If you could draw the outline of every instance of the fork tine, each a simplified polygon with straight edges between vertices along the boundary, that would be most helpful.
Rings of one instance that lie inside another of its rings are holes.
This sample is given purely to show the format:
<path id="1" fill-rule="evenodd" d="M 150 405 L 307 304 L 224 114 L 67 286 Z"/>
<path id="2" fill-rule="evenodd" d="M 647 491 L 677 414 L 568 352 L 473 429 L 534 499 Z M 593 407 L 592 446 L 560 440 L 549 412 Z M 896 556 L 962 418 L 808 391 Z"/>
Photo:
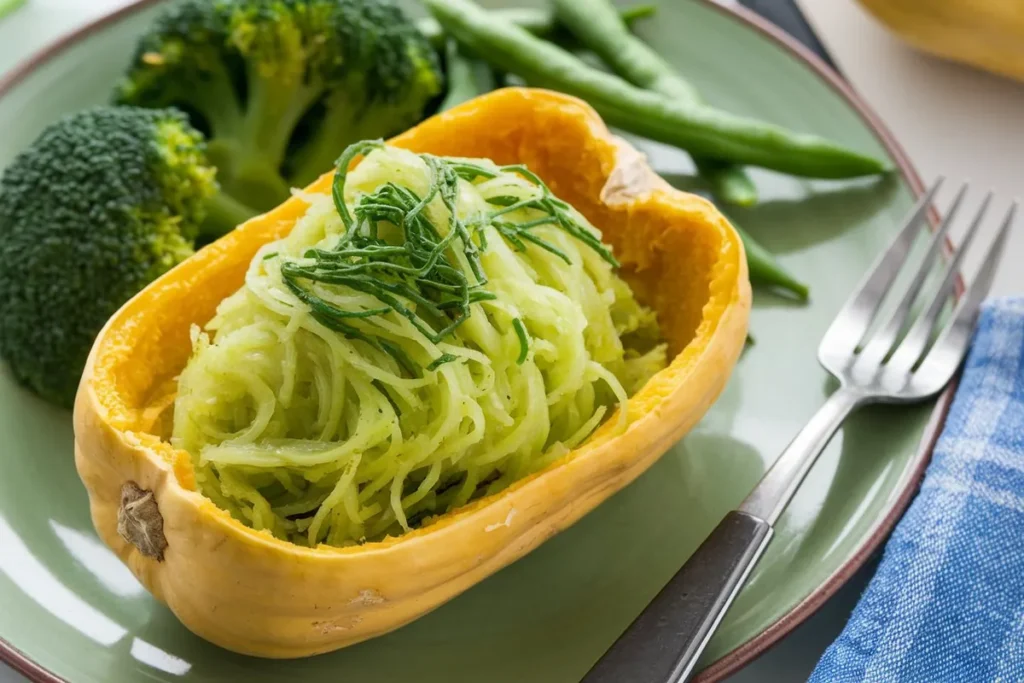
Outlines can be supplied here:
<path id="1" fill-rule="evenodd" d="M 852 354 L 864 337 L 884 298 L 885 294 L 892 284 L 906 259 L 921 222 L 926 215 L 936 193 L 945 179 L 940 176 L 920 200 L 909 218 L 889 247 L 877 260 L 869 273 L 841 309 L 823 337 L 820 348 L 829 348 L 839 353 Z"/>
<path id="2" fill-rule="evenodd" d="M 968 189 L 968 183 L 963 183 L 940 225 L 934 234 L 926 254 L 919 266 L 907 290 L 885 325 L 873 335 L 862 353 L 862 357 L 873 364 L 880 363 L 890 352 L 900 332 L 906 324 L 913 306 L 916 301 L 945 241 L 946 235 L 957 214 Z"/>
<path id="3" fill-rule="evenodd" d="M 959 247 L 946 267 L 943 280 L 924 314 L 917 319 L 889 361 L 889 367 L 908 373 L 919 359 L 924 351 L 935 327 L 942 310 L 952 291 L 964 254 L 968 251 L 993 199 L 993 193 L 989 192 L 985 197 Z"/>
<path id="4" fill-rule="evenodd" d="M 936 392 L 944 386 L 963 359 L 972 336 L 981 302 L 988 294 L 1004 250 L 1006 241 L 1018 207 L 1013 201 L 998 232 L 985 256 L 981 270 L 957 306 L 954 317 L 941 334 L 915 374 L 915 378 L 932 384 L 928 388 Z"/>

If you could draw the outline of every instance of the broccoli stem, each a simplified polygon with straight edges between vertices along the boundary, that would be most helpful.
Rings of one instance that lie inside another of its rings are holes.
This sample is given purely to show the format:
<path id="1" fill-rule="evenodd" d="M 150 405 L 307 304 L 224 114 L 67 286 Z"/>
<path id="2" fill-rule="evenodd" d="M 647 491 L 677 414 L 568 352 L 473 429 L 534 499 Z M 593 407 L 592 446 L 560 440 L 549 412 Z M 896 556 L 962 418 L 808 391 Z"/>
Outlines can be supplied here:
<path id="1" fill-rule="evenodd" d="M 218 63 L 213 65 L 204 79 L 196 83 L 191 83 L 188 91 L 181 92 L 181 100 L 191 105 L 204 117 L 209 125 L 214 137 L 238 130 L 242 126 L 243 116 L 243 106 L 239 101 L 229 76 L 223 65 Z"/>
<path id="2" fill-rule="evenodd" d="M 350 93 L 361 92 L 362 87 L 343 89 L 342 94 L 333 96 L 326 101 L 326 112 L 323 120 L 317 127 L 310 139 L 291 155 L 288 172 L 288 179 L 293 186 L 304 187 L 334 167 L 339 153 L 352 143 L 361 140 L 381 138 L 383 130 L 387 134 L 399 132 L 418 118 L 416 112 L 406 108 L 391 106 L 376 107 L 363 101 L 354 101 Z"/>
<path id="3" fill-rule="evenodd" d="M 214 137 L 207 145 L 207 155 L 210 161 L 218 170 L 217 179 L 223 191 L 242 204 L 247 205 L 258 211 L 269 210 L 288 197 L 290 186 L 281 176 L 277 167 L 272 166 L 255 150 L 250 149 L 238 138 Z"/>
<path id="4" fill-rule="evenodd" d="M 258 210 L 267 210 L 286 199 L 292 186 L 282 177 L 281 168 L 293 131 L 302 117 L 322 94 L 323 89 L 302 83 L 300 79 L 287 80 L 261 77 L 254 68 L 250 70 L 248 102 L 244 116 L 230 127 L 213 125 L 214 135 L 209 145 L 210 158 L 219 170 L 218 179 L 225 192 L 243 204 L 247 204 Z"/>
<path id="5" fill-rule="evenodd" d="M 209 126 L 211 134 L 207 147 L 208 157 L 218 169 L 217 178 L 222 190 L 203 228 L 204 235 L 215 237 L 229 230 L 261 210 L 268 210 L 287 198 L 291 186 L 280 175 L 280 161 L 273 161 L 282 157 L 290 132 L 281 133 L 269 125 L 279 113 L 272 103 L 275 95 L 266 93 L 244 109 L 237 96 L 226 69 L 220 64 L 212 64 L 202 80 L 192 83 L 187 91 L 181 90 L 171 99 L 197 111 Z M 256 82 L 255 93 L 263 92 L 258 85 L 261 79 Z M 284 91 L 280 96 L 286 100 L 291 95 Z M 282 129 L 288 122 L 282 121 Z"/>
<path id="6" fill-rule="evenodd" d="M 329 102 L 325 117 L 311 138 L 298 150 L 292 155 L 289 176 L 295 186 L 304 187 L 334 167 L 339 151 L 355 140 L 378 137 L 380 128 L 373 116 L 368 116 L 375 134 L 363 136 L 353 114 L 358 108 L 350 104 L 338 101 L 334 97 L 335 101 Z"/>
<path id="7" fill-rule="evenodd" d="M 280 168 L 292 135 L 300 119 L 323 93 L 323 88 L 304 85 L 299 78 L 284 80 L 279 78 L 269 79 L 261 77 L 256 73 L 250 73 L 249 81 L 250 85 L 248 103 L 241 138 L 247 149 L 257 153 L 269 166 Z"/>
<path id="8" fill-rule="evenodd" d="M 206 216 L 200 228 L 200 237 L 210 240 L 215 239 L 227 233 L 254 216 L 257 212 L 250 207 L 245 205 L 223 192 L 218 192 L 206 203 Z"/>
<path id="9" fill-rule="evenodd" d="M 230 136 L 241 128 L 244 118 L 242 105 L 239 101 L 228 73 L 222 64 L 212 64 L 209 69 L 203 71 L 201 78 L 196 78 L 184 83 L 178 83 L 161 94 L 159 100 L 146 103 L 142 105 L 153 108 L 168 106 L 186 110 L 189 114 L 196 113 L 204 120 L 191 122 L 202 129 L 202 122 L 208 126 L 211 137 Z"/>

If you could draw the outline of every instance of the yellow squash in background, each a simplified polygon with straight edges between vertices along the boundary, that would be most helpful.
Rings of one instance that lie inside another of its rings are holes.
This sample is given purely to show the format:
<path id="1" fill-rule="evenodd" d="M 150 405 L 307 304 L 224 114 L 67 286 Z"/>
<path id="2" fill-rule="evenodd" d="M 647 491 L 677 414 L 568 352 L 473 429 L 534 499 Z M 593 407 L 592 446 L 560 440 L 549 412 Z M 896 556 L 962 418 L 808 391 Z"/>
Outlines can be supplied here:
<path id="1" fill-rule="evenodd" d="M 1024 0 L 860 0 L 861 4 L 883 23 L 913 46 L 937 56 L 962 62 L 1024 81 Z"/>
<path id="2" fill-rule="evenodd" d="M 641 154 L 611 134 L 591 108 L 577 99 L 543 90 L 507 89 L 488 94 L 429 120 L 391 141 L 395 145 L 433 154 L 491 158 L 500 164 L 525 163 L 599 228 L 623 265 L 623 274 L 642 301 L 656 309 L 673 361 L 628 402 L 630 424 L 624 434 L 613 436 L 614 417 L 586 443 L 546 469 L 403 536 L 354 547 L 303 548 L 243 526 L 196 491 L 190 456 L 166 443 L 176 377 L 190 356 L 189 326 L 208 321 L 220 301 L 241 286 L 246 269 L 259 246 L 286 234 L 307 206 L 299 197 L 249 222 L 179 265 L 127 303 L 108 323 L 94 344 L 75 407 L 76 464 L 90 497 L 92 518 L 99 534 L 150 591 L 198 635 L 236 652 L 276 658 L 299 657 L 329 651 L 390 631 L 434 609 L 563 530 L 642 473 L 699 420 L 721 392 L 744 345 L 751 298 L 744 255 L 737 233 L 709 202 L 671 188 L 650 170 Z M 313 191 L 328 191 L 333 172 L 311 185 Z"/>

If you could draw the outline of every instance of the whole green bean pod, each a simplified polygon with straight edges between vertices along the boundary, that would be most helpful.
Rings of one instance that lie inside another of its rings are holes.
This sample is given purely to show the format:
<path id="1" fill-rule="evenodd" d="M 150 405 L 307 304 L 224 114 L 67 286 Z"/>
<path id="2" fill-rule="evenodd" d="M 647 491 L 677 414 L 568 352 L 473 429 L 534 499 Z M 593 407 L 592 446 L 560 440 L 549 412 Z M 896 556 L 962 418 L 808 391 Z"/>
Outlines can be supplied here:
<path id="1" fill-rule="evenodd" d="M 630 32 L 610 0 L 553 0 L 556 20 L 563 25 L 586 47 L 594 52 L 619 75 L 635 85 L 667 96 L 684 105 L 699 106 L 703 103 L 698 91 L 680 75 L 656 52 Z M 708 183 L 713 193 L 719 200 L 743 206 L 753 205 L 757 200 L 757 191 L 753 182 L 742 167 L 695 155 L 693 159 L 699 173 Z"/>
<path id="2" fill-rule="evenodd" d="M 553 12 L 545 9 L 525 8 L 505 8 L 492 10 L 504 19 L 521 27 L 538 37 L 549 38 L 556 34 L 559 28 Z M 438 21 L 432 17 L 424 17 L 417 21 L 418 28 L 426 37 L 433 47 L 439 51 L 445 48 L 446 37 L 444 31 Z M 622 7 L 616 13 L 626 25 L 630 26 L 636 21 L 653 15 L 656 11 L 656 6 L 651 4 L 635 4 Z"/>
<path id="3" fill-rule="evenodd" d="M 702 104 L 698 92 L 655 52 L 626 29 L 609 0 L 553 0 L 557 20 L 567 28 L 587 47 L 597 54 L 617 73 L 635 85 L 664 94 L 685 103 Z M 742 167 L 696 156 L 694 161 L 699 173 L 708 182 L 716 199 L 742 205 L 756 203 L 756 189 Z M 734 223 L 745 247 L 751 280 L 759 284 L 787 290 L 801 300 L 808 299 L 808 287 L 785 270 L 765 248 Z"/>
<path id="4" fill-rule="evenodd" d="M 568 52 L 485 10 L 470 0 L 424 0 L 427 7 L 448 33 L 471 51 L 500 70 L 517 74 L 532 85 L 561 91 L 587 100 L 609 124 L 646 137 L 680 147 L 695 154 L 737 163 L 764 167 L 795 175 L 822 178 L 842 178 L 876 174 L 888 170 L 884 162 L 813 135 L 797 134 L 776 126 L 704 107 L 679 104 L 660 94 L 640 89 L 615 76 L 591 67 Z"/>

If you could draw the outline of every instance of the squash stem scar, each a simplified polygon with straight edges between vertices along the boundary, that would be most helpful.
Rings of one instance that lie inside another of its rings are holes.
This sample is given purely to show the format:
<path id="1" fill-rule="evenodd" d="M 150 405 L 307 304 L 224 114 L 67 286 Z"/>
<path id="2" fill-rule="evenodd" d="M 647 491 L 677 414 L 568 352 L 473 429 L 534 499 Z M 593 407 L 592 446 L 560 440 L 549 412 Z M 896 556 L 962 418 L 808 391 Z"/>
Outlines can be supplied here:
<path id="1" fill-rule="evenodd" d="M 168 545 L 163 530 L 163 519 L 152 491 L 144 490 L 133 481 L 128 481 L 122 486 L 120 505 L 118 510 L 117 531 L 120 536 L 147 557 L 161 562 L 164 558 L 164 552 Z"/>

